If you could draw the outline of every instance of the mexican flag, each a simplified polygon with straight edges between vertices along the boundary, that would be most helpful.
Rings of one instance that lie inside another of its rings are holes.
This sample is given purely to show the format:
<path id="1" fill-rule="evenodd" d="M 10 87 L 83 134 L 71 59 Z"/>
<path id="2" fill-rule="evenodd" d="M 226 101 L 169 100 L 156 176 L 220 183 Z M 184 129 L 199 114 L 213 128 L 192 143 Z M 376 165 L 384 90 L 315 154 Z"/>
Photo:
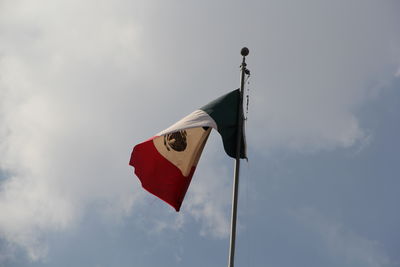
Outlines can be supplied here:
<path id="1" fill-rule="evenodd" d="M 239 114 L 240 90 L 238 89 L 222 96 L 188 115 L 168 128 L 155 135 L 146 141 L 135 146 L 131 154 L 130 165 L 134 167 L 134 171 L 141 182 L 142 186 L 148 191 L 166 202 L 179 211 L 206 142 L 212 128 L 218 131 L 222 137 L 224 148 L 227 154 L 231 157 L 236 158 L 236 142 L 238 125 L 237 122 Z M 244 135 L 242 133 L 240 157 L 245 159 L 245 140 Z"/>

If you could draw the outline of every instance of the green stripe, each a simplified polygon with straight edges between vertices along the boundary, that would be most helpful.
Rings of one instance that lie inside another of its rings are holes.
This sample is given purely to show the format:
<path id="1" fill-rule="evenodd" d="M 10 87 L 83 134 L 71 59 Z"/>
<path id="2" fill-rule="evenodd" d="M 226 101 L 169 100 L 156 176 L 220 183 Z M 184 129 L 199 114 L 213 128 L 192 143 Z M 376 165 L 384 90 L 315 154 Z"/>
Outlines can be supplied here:
<path id="1" fill-rule="evenodd" d="M 236 158 L 236 145 L 237 127 L 238 129 L 237 121 L 239 109 L 240 91 L 241 90 L 237 89 L 216 99 L 208 104 L 200 108 L 202 110 L 208 114 L 213 118 L 216 123 L 218 127 L 218 131 L 222 137 L 223 141 L 224 148 L 227 154 L 231 157 Z M 243 130 L 242 133 L 242 139 L 240 158 L 246 158 L 245 151 Z"/>

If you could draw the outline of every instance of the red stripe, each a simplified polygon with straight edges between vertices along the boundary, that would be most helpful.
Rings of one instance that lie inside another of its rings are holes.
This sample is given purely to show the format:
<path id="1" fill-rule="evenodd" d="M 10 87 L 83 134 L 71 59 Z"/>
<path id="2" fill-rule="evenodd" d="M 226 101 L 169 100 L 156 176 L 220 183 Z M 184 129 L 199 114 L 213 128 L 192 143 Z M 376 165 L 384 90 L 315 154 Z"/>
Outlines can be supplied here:
<path id="1" fill-rule="evenodd" d="M 191 171 L 188 177 L 183 176 L 180 170 L 174 165 L 166 159 L 156 150 L 152 138 L 135 146 L 132 152 L 130 162 L 129 164 L 135 168 L 134 172 L 140 180 L 143 187 L 145 189 L 169 204 L 175 208 L 177 212 L 179 211 L 183 200 L 186 193 L 196 167 L 192 167 Z"/>

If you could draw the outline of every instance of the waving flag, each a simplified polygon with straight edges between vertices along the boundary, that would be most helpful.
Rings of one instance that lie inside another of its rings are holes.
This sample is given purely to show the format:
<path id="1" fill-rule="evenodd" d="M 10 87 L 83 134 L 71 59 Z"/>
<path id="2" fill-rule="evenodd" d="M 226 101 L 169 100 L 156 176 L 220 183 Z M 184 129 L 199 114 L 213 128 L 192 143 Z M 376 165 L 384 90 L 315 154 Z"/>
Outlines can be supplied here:
<path id="1" fill-rule="evenodd" d="M 135 146 L 131 155 L 130 163 L 135 169 L 135 173 L 140 180 L 143 187 L 148 191 L 166 202 L 179 211 L 206 142 L 212 128 L 216 129 L 222 136 L 224 148 L 227 154 L 232 157 L 236 158 L 236 141 L 238 125 L 237 123 L 239 108 L 240 91 L 237 89 L 213 101 L 190 114 L 168 128 L 157 134 L 146 141 Z M 242 134 L 240 157 L 245 159 L 245 138 Z"/>

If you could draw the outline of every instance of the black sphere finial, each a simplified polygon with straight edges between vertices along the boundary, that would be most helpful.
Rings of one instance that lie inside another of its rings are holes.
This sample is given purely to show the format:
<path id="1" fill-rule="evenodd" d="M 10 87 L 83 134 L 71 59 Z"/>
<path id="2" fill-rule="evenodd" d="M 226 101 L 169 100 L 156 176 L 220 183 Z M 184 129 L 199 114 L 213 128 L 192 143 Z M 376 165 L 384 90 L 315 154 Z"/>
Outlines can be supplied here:
<path id="1" fill-rule="evenodd" d="M 249 49 L 247 47 L 243 47 L 241 50 L 241 55 L 245 57 L 246 56 L 249 54 Z"/>

